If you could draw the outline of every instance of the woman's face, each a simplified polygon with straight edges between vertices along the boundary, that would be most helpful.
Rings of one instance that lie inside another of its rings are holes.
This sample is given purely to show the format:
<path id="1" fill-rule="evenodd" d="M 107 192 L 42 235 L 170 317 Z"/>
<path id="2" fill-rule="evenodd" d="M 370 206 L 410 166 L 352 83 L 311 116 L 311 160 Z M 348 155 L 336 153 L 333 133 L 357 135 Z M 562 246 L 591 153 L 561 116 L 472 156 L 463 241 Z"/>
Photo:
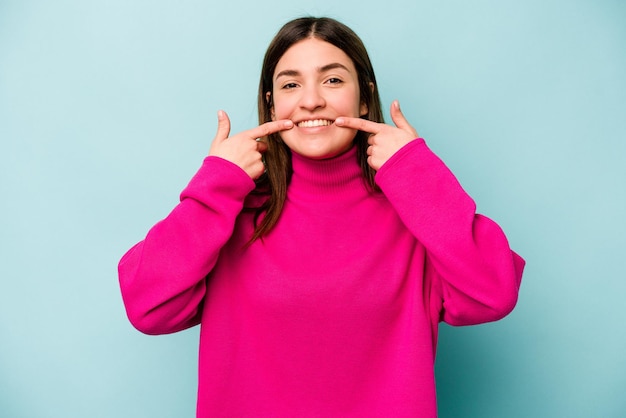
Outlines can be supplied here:
<path id="1" fill-rule="evenodd" d="M 281 132 L 282 139 L 292 151 L 309 158 L 322 159 L 334 157 L 350 149 L 356 134 L 356 130 L 337 127 L 333 121 L 340 116 L 360 117 L 368 113 L 367 105 L 361 103 L 358 78 L 353 62 L 342 50 L 327 42 L 314 38 L 308 38 L 293 45 L 285 52 L 278 62 L 273 77 L 272 106 L 272 116 L 273 120 L 288 119 L 294 121 L 294 129 Z"/>

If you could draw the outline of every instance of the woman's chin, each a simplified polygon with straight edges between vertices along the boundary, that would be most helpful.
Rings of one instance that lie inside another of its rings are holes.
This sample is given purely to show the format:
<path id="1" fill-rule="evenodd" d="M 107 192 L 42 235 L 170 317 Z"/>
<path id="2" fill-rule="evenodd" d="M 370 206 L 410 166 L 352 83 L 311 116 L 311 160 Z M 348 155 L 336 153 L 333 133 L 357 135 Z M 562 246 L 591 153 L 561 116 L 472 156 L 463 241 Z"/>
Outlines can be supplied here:
<path id="1" fill-rule="evenodd" d="M 308 135 L 300 138 L 282 138 L 286 145 L 295 153 L 303 157 L 320 160 L 332 158 L 340 155 L 352 148 L 354 137 L 338 138 L 335 136 L 331 138 L 324 138 L 324 136 Z"/>

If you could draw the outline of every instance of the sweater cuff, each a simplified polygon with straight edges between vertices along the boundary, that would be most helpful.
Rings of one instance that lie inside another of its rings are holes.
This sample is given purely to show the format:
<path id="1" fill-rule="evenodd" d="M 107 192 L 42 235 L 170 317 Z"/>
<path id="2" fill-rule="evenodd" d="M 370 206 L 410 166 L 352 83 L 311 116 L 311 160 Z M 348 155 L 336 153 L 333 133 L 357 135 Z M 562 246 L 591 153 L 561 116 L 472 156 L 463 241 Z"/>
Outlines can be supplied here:
<path id="1" fill-rule="evenodd" d="M 386 176 L 388 171 L 393 171 L 393 167 L 397 165 L 402 163 L 405 158 L 414 158 L 413 155 L 418 149 L 423 147 L 427 148 L 424 138 L 419 137 L 411 141 L 405 145 L 401 148 L 388 159 L 379 169 L 376 174 L 376 181 L 378 184 L 380 179 L 381 180 Z"/>
<path id="2" fill-rule="evenodd" d="M 255 188 L 255 183 L 240 167 L 233 163 L 220 157 L 212 156 L 208 156 L 203 160 L 203 164 L 180 195 L 181 201 L 187 198 L 191 198 L 206 204 L 211 200 L 211 196 L 216 193 L 243 201 L 248 194 Z"/>

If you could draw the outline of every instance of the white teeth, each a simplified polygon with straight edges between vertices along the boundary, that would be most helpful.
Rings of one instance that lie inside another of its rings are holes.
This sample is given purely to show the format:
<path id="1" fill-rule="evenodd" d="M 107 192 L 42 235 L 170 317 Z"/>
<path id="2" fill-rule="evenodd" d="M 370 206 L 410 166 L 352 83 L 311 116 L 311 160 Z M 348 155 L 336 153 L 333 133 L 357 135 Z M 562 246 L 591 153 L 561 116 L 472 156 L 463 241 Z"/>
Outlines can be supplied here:
<path id="1" fill-rule="evenodd" d="M 333 122 L 329 120 L 322 119 L 318 119 L 316 120 L 309 120 L 303 121 L 297 124 L 298 127 L 304 127 L 308 128 L 312 127 L 327 126 L 331 125 Z"/>

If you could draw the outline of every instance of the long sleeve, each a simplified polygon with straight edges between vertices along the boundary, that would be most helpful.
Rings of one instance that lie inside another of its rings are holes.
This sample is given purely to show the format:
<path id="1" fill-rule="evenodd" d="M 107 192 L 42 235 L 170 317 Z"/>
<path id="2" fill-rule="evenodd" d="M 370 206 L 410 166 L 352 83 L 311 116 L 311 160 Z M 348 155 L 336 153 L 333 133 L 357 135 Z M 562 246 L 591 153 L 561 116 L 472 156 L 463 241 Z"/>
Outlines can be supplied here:
<path id="1" fill-rule="evenodd" d="M 166 218 L 151 228 L 144 240 L 132 247 L 122 258 L 118 267 L 120 286 L 129 321 L 139 330 L 148 334 L 161 334 L 175 332 L 199 324 L 206 287 L 205 278 L 215 265 L 220 250 L 232 234 L 236 219 L 242 209 L 245 198 L 254 187 L 254 183 L 240 168 L 225 160 L 215 157 L 207 157 L 199 170 L 181 194 L 180 202 Z"/>
<path id="2" fill-rule="evenodd" d="M 441 319 L 452 325 L 469 325 L 497 320 L 508 314 L 516 304 L 524 264 L 524 260 L 511 250 L 503 232 L 497 224 L 488 218 L 477 214 L 475 203 L 462 188 L 453 174 L 420 138 L 413 141 L 401 149 L 384 164 L 376 175 L 376 181 L 407 227 L 426 249 L 428 264 L 425 272 L 435 277 L 433 294 L 442 299 Z"/>

